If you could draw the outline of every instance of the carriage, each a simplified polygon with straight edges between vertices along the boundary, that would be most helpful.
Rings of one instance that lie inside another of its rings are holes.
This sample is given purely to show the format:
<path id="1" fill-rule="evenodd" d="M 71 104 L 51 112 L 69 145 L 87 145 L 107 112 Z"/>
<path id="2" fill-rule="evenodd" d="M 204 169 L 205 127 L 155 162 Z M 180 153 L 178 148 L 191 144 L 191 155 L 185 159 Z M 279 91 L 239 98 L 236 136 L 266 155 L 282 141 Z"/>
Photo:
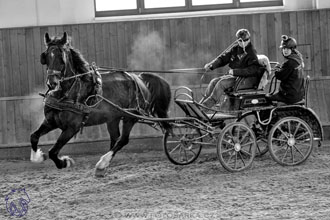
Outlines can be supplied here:
<path id="1" fill-rule="evenodd" d="M 310 78 L 307 76 L 304 81 L 305 91 L 305 96 L 303 100 L 290 106 L 283 103 L 272 103 L 266 97 L 266 92 L 257 88 L 258 81 L 248 85 L 244 78 L 239 78 L 236 83 L 233 90 L 227 93 L 226 103 L 230 108 L 226 111 L 212 108 L 212 110 L 196 102 L 193 91 L 187 87 L 180 87 L 175 91 L 174 100 L 177 105 L 184 111 L 186 117 L 176 120 L 172 123 L 173 129 L 173 133 L 166 132 L 163 141 L 165 153 L 170 161 L 175 164 L 182 165 L 186 165 L 195 161 L 198 157 L 203 146 L 211 145 L 216 146 L 217 155 L 220 162 L 225 169 L 231 172 L 241 171 L 247 169 L 251 166 L 255 156 L 261 156 L 269 151 L 272 158 L 279 164 L 289 166 L 301 164 L 309 157 L 313 149 L 314 141 L 317 141 L 320 147 L 323 136 L 323 130 L 319 119 L 313 110 L 307 107 L 308 97 L 308 90 Z M 276 78 L 272 76 L 268 93 L 274 93 L 278 84 Z M 272 66 L 276 65 L 276 62 L 271 62 Z M 226 126 L 225 122 L 229 122 Z"/>
<path id="2" fill-rule="evenodd" d="M 278 103 L 271 103 L 266 97 L 266 91 L 258 89 L 262 78 L 256 78 L 252 80 L 238 79 L 232 91 L 227 91 L 227 97 L 228 111 L 204 107 L 197 102 L 192 90 L 183 86 L 175 90 L 174 101 L 186 115 L 182 117 L 168 117 L 168 110 L 171 98 L 171 92 L 169 84 L 162 78 L 156 74 L 147 73 L 131 74 L 122 69 L 97 67 L 95 64 L 89 65 L 80 52 L 72 47 L 65 32 L 62 37 L 50 38 L 47 32 L 45 36 L 46 51 L 41 54 L 40 63 L 47 66 L 47 83 L 49 90 L 45 96 L 44 114 L 45 118 L 37 130 L 31 134 L 31 161 L 39 163 L 48 158 L 38 147 L 39 138 L 56 128 L 63 131 L 48 154 L 58 169 L 67 168 L 74 164 L 74 160 L 68 156 L 59 156 L 60 151 L 67 142 L 84 127 L 106 123 L 110 138 L 110 150 L 102 156 L 96 165 L 95 176 L 104 176 L 115 154 L 128 143 L 131 130 L 136 122 L 158 125 L 164 132 L 163 142 L 166 155 L 172 163 L 182 165 L 190 164 L 197 159 L 203 146 L 211 145 L 216 146 L 218 158 L 225 169 L 232 172 L 241 171 L 251 167 L 255 156 L 260 156 L 269 151 L 273 159 L 281 165 L 297 165 L 305 161 L 312 152 L 314 141 L 318 141 L 320 146 L 323 138 L 323 130 L 318 117 L 313 110 L 307 107 L 309 76 L 305 81 L 305 100 L 291 105 L 282 105 Z M 276 91 L 277 82 L 273 76 L 268 93 L 272 93 Z M 103 85 L 103 91 L 99 86 Z M 103 73 L 102 82 L 100 77 Z"/>

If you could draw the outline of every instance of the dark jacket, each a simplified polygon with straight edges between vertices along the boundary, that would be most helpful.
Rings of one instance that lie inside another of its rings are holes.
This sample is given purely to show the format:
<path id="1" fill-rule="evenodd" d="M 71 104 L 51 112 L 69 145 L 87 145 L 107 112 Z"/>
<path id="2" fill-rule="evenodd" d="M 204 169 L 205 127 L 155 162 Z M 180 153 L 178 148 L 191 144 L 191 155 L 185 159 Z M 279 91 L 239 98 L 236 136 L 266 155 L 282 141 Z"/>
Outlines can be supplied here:
<path id="1" fill-rule="evenodd" d="M 293 52 L 290 56 L 286 57 L 286 59 L 282 65 L 281 66 L 279 70 L 275 71 L 275 77 L 281 81 L 278 94 L 285 99 L 287 104 L 297 102 L 303 99 L 305 91 L 304 90 L 304 86 L 303 65 L 303 61 L 301 55 L 296 54 L 298 53 Z"/>
<path id="2" fill-rule="evenodd" d="M 243 48 L 237 45 L 235 46 L 230 50 L 223 53 L 216 58 L 211 62 L 212 68 L 211 66 L 211 70 L 224 66 L 228 64 L 231 69 L 233 69 L 233 75 L 235 76 L 246 77 L 250 77 L 254 76 L 257 77 L 261 77 L 264 71 L 264 67 L 263 69 L 258 62 L 257 53 L 255 49 L 251 43 L 249 43 L 245 49 L 245 53 L 243 49 Z"/>

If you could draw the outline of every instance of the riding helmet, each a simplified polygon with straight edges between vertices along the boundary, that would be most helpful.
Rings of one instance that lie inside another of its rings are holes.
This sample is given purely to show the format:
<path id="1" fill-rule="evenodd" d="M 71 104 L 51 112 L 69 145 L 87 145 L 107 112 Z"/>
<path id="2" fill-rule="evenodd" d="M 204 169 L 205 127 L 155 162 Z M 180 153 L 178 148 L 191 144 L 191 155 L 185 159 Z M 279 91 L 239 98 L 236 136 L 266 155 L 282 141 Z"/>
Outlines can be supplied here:
<path id="1" fill-rule="evenodd" d="M 293 37 L 289 37 L 285 35 L 282 35 L 282 39 L 281 43 L 280 48 L 284 48 L 295 49 L 297 46 L 297 42 Z"/>

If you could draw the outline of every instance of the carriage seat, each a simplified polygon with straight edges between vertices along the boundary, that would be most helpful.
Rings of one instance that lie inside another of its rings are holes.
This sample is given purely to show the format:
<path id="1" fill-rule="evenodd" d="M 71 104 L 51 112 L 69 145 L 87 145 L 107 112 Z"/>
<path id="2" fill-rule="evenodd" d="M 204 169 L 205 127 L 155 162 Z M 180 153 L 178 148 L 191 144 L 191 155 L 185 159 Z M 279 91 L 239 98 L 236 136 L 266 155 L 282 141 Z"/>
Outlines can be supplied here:
<path id="1" fill-rule="evenodd" d="M 238 77 L 234 86 L 234 87 L 229 90 L 226 91 L 227 94 L 244 93 L 254 92 L 259 91 L 263 91 L 268 83 L 268 79 L 270 75 L 271 71 L 271 67 L 270 62 L 267 56 L 263 55 L 257 55 L 259 64 L 264 68 L 264 72 L 262 76 L 260 77 Z"/>
<path id="2" fill-rule="evenodd" d="M 290 105 L 296 105 L 307 106 L 308 94 L 309 89 L 310 77 L 308 74 L 304 79 L 304 88 L 305 92 L 304 97 L 303 99 L 295 103 L 289 104 L 287 104 L 283 102 L 277 102 L 273 101 L 273 105 L 279 106 Z"/>

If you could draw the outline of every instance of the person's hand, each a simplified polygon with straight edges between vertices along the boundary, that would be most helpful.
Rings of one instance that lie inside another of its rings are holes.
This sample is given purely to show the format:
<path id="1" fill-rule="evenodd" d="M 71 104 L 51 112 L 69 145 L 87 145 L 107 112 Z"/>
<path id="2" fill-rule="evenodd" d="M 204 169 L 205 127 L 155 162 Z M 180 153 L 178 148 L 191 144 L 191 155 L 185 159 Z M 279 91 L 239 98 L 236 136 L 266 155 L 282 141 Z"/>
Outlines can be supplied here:
<path id="1" fill-rule="evenodd" d="M 212 64 L 208 63 L 207 64 L 206 63 L 204 67 L 205 71 L 205 72 L 209 72 L 212 71 L 211 67 L 212 69 Z"/>
<path id="2" fill-rule="evenodd" d="M 281 64 L 277 63 L 279 64 L 277 64 L 274 66 L 274 70 L 279 70 L 281 68 Z"/>
<path id="3" fill-rule="evenodd" d="M 228 71 L 228 75 L 233 75 L 233 69 L 231 69 Z"/>

